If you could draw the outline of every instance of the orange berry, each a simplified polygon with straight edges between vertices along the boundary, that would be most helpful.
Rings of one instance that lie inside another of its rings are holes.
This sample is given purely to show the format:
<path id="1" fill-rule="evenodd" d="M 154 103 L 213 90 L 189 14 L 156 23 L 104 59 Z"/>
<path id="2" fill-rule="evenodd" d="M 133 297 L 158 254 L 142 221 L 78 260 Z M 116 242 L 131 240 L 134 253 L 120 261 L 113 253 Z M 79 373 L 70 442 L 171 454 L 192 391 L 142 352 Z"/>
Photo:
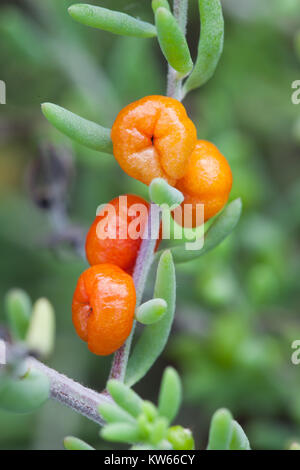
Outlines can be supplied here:
<path id="1" fill-rule="evenodd" d="M 181 103 L 175 99 L 163 96 L 154 95 L 143 98 L 125 107 L 118 115 L 113 125 L 111 135 L 113 143 L 114 154 L 122 169 L 130 176 L 148 185 L 157 177 L 164 177 L 171 185 L 184 176 L 187 163 L 196 143 L 196 130 L 194 125 L 187 115 L 185 109 Z"/>
<path id="2" fill-rule="evenodd" d="M 108 355 L 113 353 L 122 346 L 130 334 L 133 324 L 136 301 L 136 295 L 134 283 L 131 276 L 118 267 L 111 264 L 102 264 L 91 267 L 82 273 L 79 278 L 73 298 L 72 307 L 72 320 L 77 333 L 83 341 L 87 341 L 89 350 L 97 355 Z"/>
<path id="3" fill-rule="evenodd" d="M 114 264 L 127 271 L 131 271 L 133 269 L 141 243 L 143 234 L 146 226 L 149 210 L 149 203 L 139 196 L 133 195 L 124 195 L 111 200 L 108 205 L 104 206 L 93 222 L 87 235 L 85 248 L 88 261 L 90 265 L 94 265 L 104 263 L 109 263 Z M 132 238 L 129 228 L 132 222 L 136 226 L 139 236 L 136 238 Z M 101 227 L 98 223 L 105 223 L 103 229 L 108 237 L 104 239 L 100 231 Z M 115 210 L 116 217 L 110 215 L 109 207 Z M 140 205 L 146 210 L 135 212 L 138 207 L 134 205 Z"/>
<path id="4" fill-rule="evenodd" d="M 188 220 L 192 220 L 192 227 L 198 226 L 196 214 L 196 204 L 204 204 L 204 222 L 211 218 L 221 210 L 228 200 L 232 185 L 232 173 L 228 162 L 225 157 L 221 154 L 215 145 L 207 141 L 202 140 L 198 140 L 195 148 L 189 160 L 184 177 L 177 182 L 176 186 L 184 195 L 185 199 L 181 206 L 182 212 L 186 214 L 189 218 L 181 225 L 188 226 Z M 174 214 L 174 218 L 179 224 L 181 221 L 181 211 L 175 208 Z M 189 217 L 188 213 L 188 208 L 187 204 L 191 205 L 191 213 Z"/>

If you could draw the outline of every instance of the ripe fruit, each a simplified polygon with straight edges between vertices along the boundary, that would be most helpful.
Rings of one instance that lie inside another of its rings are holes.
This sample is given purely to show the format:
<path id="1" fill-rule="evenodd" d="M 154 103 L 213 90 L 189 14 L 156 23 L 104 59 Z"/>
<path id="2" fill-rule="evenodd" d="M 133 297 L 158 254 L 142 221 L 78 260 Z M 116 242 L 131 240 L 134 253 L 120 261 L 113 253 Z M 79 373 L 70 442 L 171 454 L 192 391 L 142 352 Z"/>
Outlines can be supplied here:
<path id="1" fill-rule="evenodd" d="M 72 307 L 72 315 L 73 323 L 77 333 L 83 341 L 86 341 L 91 352 L 98 355 L 108 355 L 114 352 L 120 348 L 126 340 L 130 333 L 133 325 L 135 307 L 136 303 L 136 295 L 135 288 L 132 277 L 116 266 L 111 264 L 101 264 L 91 267 L 83 272 L 79 278 L 73 298 Z"/>
<path id="2" fill-rule="evenodd" d="M 181 206 L 182 212 L 185 216 L 182 224 L 181 219 L 181 210 L 175 209 L 174 213 L 174 219 L 182 225 L 195 227 L 203 222 L 203 220 L 197 220 L 197 204 L 203 204 L 204 206 L 204 222 L 211 218 L 221 210 L 227 202 L 232 186 L 232 175 L 230 167 L 225 157 L 219 151 L 215 145 L 207 141 L 199 140 L 189 160 L 184 177 L 177 182 L 176 186 L 184 195 L 185 199 Z"/>
<path id="3" fill-rule="evenodd" d="M 130 176 L 148 185 L 157 177 L 165 178 L 170 184 L 174 185 L 176 181 L 184 176 L 188 160 L 196 144 L 196 130 L 194 125 L 187 115 L 185 109 L 181 103 L 175 99 L 163 96 L 154 95 L 143 98 L 125 107 L 118 115 L 112 128 L 111 136 L 113 143 L 114 154 L 122 169 Z"/>
<path id="4" fill-rule="evenodd" d="M 125 195 L 114 199 L 100 211 L 90 228 L 86 240 L 86 255 L 90 265 L 94 265 L 104 263 L 109 263 L 114 264 L 127 271 L 131 271 L 133 269 L 140 246 L 147 221 L 149 208 L 149 203 L 140 197 L 133 195 Z M 136 231 L 137 238 L 132 237 Z M 140 209 L 139 207 L 134 205 L 140 205 Z"/>

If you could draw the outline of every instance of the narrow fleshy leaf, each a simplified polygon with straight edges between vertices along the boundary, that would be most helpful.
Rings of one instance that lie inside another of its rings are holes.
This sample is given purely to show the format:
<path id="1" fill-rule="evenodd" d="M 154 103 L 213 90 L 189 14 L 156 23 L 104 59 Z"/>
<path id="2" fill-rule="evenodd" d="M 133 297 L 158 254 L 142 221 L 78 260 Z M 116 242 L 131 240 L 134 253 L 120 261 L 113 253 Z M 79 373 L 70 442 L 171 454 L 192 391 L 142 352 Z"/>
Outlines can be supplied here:
<path id="1" fill-rule="evenodd" d="M 233 427 L 232 423 L 233 421 L 231 413 L 226 409 L 220 409 L 213 415 L 210 428 L 209 437 L 208 450 L 229 450 L 230 443 L 232 438 Z"/>
<path id="2" fill-rule="evenodd" d="M 142 407 L 142 411 L 143 413 L 146 417 L 148 422 L 153 422 L 156 418 L 158 415 L 158 411 L 154 404 L 152 402 L 145 400 L 143 400 Z"/>
<path id="3" fill-rule="evenodd" d="M 133 417 L 126 411 L 122 408 L 115 404 L 109 403 L 104 403 L 99 405 L 98 409 L 100 414 L 105 421 L 110 424 L 113 423 L 124 422 L 133 424 L 135 421 Z"/>
<path id="4" fill-rule="evenodd" d="M 115 423 L 113 424 L 109 424 L 104 427 L 100 432 L 101 437 L 106 440 L 114 442 L 129 443 L 136 443 L 140 441 L 142 436 L 141 435 L 139 428 L 137 424 L 121 423 Z"/>
<path id="5" fill-rule="evenodd" d="M 27 293 L 20 289 L 13 289 L 8 292 L 5 299 L 5 303 L 6 311 L 8 322 L 10 328 L 10 332 L 14 340 L 24 340 L 29 326 L 30 318 L 32 307 L 31 301 Z"/>
<path id="6" fill-rule="evenodd" d="M 178 72 L 183 75 L 185 75 L 191 71 L 193 67 L 193 64 L 187 42 L 183 32 L 174 16 L 168 9 L 160 7 L 155 11 L 155 21 L 159 43 L 162 51 L 168 63 Z"/>
<path id="7" fill-rule="evenodd" d="M 176 282 L 174 265 L 171 253 L 168 249 L 161 256 L 158 266 L 154 294 L 154 298 L 160 298 L 166 301 L 167 305 L 167 311 L 163 318 L 157 323 L 145 327 L 133 350 L 131 357 L 129 359 L 125 382 L 130 386 L 138 382 L 148 371 L 162 352 L 167 342 L 171 329 L 174 317 L 176 294 Z"/>
<path id="8" fill-rule="evenodd" d="M 221 3 L 220 0 L 198 0 L 200 13 L 201 27 L 201 33 L 199 42 L 197 59 L 193 70 L 184 87 L 184 94 L 203 85 L 213 76 L 223 50 L 224 36 L 224 22 Z"/>
<path id="9" fill-rule="evenodd" d="M 161 320 L 165 314 L 167 310 L 167 304 L 164 299 L 153 299 L 146 302 L 139 307 L 136 312 L 136 320 L 145 325 L 150 325 L 155 323 Z"/>
<path id="10" fill-rule="evenodd" d="M 11 378 L 6 380 L 5 384 L 0 391 L 0 409 L 20 414 L 33 412 L 34 411 L 44 404 L 49 397 L 50 386 L 48 378 L 41 372 L 31 368 L 23 378 Z"/>
<path id="11" fill-rule="evenodd" d="M 171 423 L 176 416 L 180 407 L 182 398 L 182 392 L 181 381 L 179 376 L 175 369 L 168 367 L 165 371 L 163 375 L 159 396 L 158 409 L 160 415 L 168 419 Z"/>
<path id="12" fill-rule="evenodd" d="M 232 436 L 229 448 L 231 450 L 251 450 L 249 441 L 244 431 L 240 425 L 234 420 L 233 419 L 232 426 Z"/>
<path id="13" fill-rule="evenodd" d="M 154 25 L 137 19 L 121 12 L 111 10 L 96 6 L 85 4 L 76 4 L 71 6 L 68 10 L 73 19 L 85 25 L 89 26 L 120 35 L 147 38 L 156 36 L 156 29 Z"/>
<path id="14" fill-rule="evenodd" d="M 108 381 L 107 387 L 110 394 L 116 403 L 127 412 L 134 417 L 137 417 L 141 413 L 142 407 L 142 399 L 132 390 L 126 385 L 114 379 Z"/>
<path id="15" fill-rule="evenodd" d="M 73 451 L 77 450 L 81 451 L 88 450 L 96 450 L 88 444 L 83 441 L 82 440 L 72 436 L 67 436 L 64 440 L 64 446 L 66 450 L 70 450 Z"/>
<path id="16" fill-rule="evenodd" d="M 166 438 L 167 434 L 168 425 L 168 421 L 165 417 L 159 416 L 155 421 L 152 426 L 151 434 L 150 439 L 151 443 L 155 445 L 159 443 L 164 439 Z"/>
<path id="17" fill-rule="evenodd" d="M 170 11 L 171 11 L 170 6 L 168 0 L 152 0 L 152 8 L 154 13 L 155 13 L 157 9 L 161 7 L 165 8 Z"/>
<path id="18" fill-rule="evenodd" d="M 170 185 L 162 178 L 155 178 L 151 183 L 149 187 L 149 193 L 151 201 L 159 205 L 166 205 L 170 207 L 174 208 L 179 205 L 183 202 L 184 198 L 183 194 L 178 190 Z"/>
<path id="19" fill-rule="evenodd" d="M 226 237 L 230 235 L 236 226 L 240 218 L 242 209 L 242 204 L 241 199 L 238 198 L 230 203 L 225 208 L 212 224 L 206 233 L 204 239 L 204 246 L 199 250 L 186 250 L 185 245 L 176 247 L 171 250 L 175 263 L 181 263 L 191 261 L 213 249 L 221 243 Z"/>
<path id="20" fill-rule="evenodd" d="M 77 115 L 57 105 L 50 103 L 44 103 L 42 106 L 42 111 L 47 120 L 58 130 L 70 138 L 84 146 L 95 150 L 112 154 L 113 151 L 111 137 L 111 130 L 103 127 L 93 122 L 80 117 Z"/>
<path id="21" fill-rule="evenodd" d="M 36 352 L 43 357 L 48 357 L 53 351 L 55 339 L 55 315 L 54 310 L 50 302 L 45 298 L 40 298 L 34 305 L 31 318 L 30 323 L 26 337 L 26 343 L 29 349 Z"/>

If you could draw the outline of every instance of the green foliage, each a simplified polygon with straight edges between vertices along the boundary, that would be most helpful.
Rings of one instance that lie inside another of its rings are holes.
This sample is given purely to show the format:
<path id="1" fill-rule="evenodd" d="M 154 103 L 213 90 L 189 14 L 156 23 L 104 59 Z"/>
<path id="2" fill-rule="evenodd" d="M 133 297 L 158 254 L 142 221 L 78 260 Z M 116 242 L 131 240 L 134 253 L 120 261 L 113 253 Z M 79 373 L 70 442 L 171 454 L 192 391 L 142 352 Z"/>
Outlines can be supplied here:
<path id="1" fill-rule="evenodd" d="M 145 327 L 134 348 L 129 360 L 125 380 L 128 385 L 132 386 L 142 378 L 148 371 L 162 352 L 168 339 L 173 321 L 175 309 L 176 287 L 175 270 L 171 253 L 166 250 L 161 256 L 158 266 L 154 294 L 154 298 L 163 299 L 167 305 L 166 313 L 160 321 L 152 325 Z"/>
<path id="2" fill-rule="evenodd" d="M 48 300 L 42 297 L 41 299 L 37 300 L 33 307 L 32 315 L 26 337 L 26 343 L 29 349 L 35 352 L 42 357 L 47 358 L 53 352 L 55 340 L 55 314 L 52 306 Z"/>
<path id="3" fill-rule="evenodd" d="M 165 314 L 167 310 L 167 304 L 165 300 L 157 298 L 158 299 L 153 299 L 139 306 L 135 314 L 137 321 L 145 325 L 149 325 L 157 322 L 161 320 L 161 319 Z"/>
<path id="4" fill-rule="evenodd" d="M 232 416 L 230 412 L 225 409 L 221 409 L 216 412 L 213 417 L 211 423 L 209 435 L 208 450 L 228 450 L 232 434 Z"/>
<path id="5" fill-rule="evenodd" d="M 232 424 L 233 429 L 232 431 L 232 435 L 229 447 L 230 450 L 250 450 L 250 444 L 248 439 L 244 431 L 240 425 L 235 421 L 233 421 Z"/>
<path id="6" fill-rule="evenodd" d="M 24 340 L 29 326 L 30 319 L 32 307 L 31 301 L 27 293 L 22 290 L 18 289 L 13 289 L 6 294 L 5 303 L 7 318 L 10 329 L 12 335 L 15 340 Z"/>
<path id="7" fill-rule="evenodd" d="M 233 420 L 231 413 L 225 409 L 219 409 L 214 415 L 212 419 L 210 428 L 209 437 L 208 450 L 250 450 L 249 442 L 244 432 L 241 427 L 237 422 Z"/>
<path id="8" fill-rule="evenodd" d="M 177 373 L 174 368 L 169 367 L 165 371 L 163 376 L 159 395 L 158 408 L 159 414 L 167 418 L 168 422 L 172 422 L 176 416 L 179 410 L 181 403 L 182 397 L 181 382 L 179 377 Z"/>
<path id="9" fill-rule="evenodd" d="M 120 12 L 114 11 L 91 5 L 83 4 L 76 4 L 71 6 L 68 10 L 73 19 L 85 25 L 104 30 L 115 34 L 127 36 L 133 36 L 143 38 L 147 38 L 156 36 L 156 30 L 154 26 L 148 23 L 136 19 L 126 14 Z"/>
<path id="10" fill-rule="evenodd" d="M 142 401 L 138 395 L 126 385 L 116 380 L 109 380 L 107 387 L 110 394 L 116 403 L 127 412 L 131 415 L 136 418 L 140 414 L 142 405 Z"/>
<path id="11" fill-rule="evenodd" d="M 236 226 L 241 216 L 242 204 L 240 198 L 227 205 L 220 215 L 216 218 L 207 231 L 205 235 L 204 247 L 199 250 L 187 250 L 181 246 L 171 249 L 175 264 L 190 261 L 204 254 L 217 247 L 226 237 L 230 235 Z"/>
<path id="12" fill-rule="evenodd" d="M 155 12 L 155 22 L 157 30 L 158 40 L 162 51 L 167 61 L 176 71 L 184 76 L 192 70 L 193 64 L 184 34 L 177 21 L 169 10 L 165 8 L 159 7 Z"/>
<path id="13" fill-rule="evenodd" d="M 44 103 L 42 106 L 42 111 L 47 120 L 62 133 L 84 146 L 102 152 L 112 153 L 112 144 L 110 136 L 110 129 L 105 128 L 95 123 L 82 118 L 71 112 L 57 105 L 50 103 Z"/>
<path id="14" fill-rule="evenodd" d="M 160 388 L 157 408 L 153 403 L 141 399 L 137 394 L 120 382 L 114 380 L 108 381 L 108 390 L 113 392 L 112 396 L 116 404 L 102 404 L 99 408 L 101 415 L 107 423 L 100 432 L 102 438 L 109 441 L 134 444 L 130 450 L 155 449 L 191 450 L 195 448 L 194 438 L 190 430 L 178 425 L 169 427 L 177 414 L 181 403 L 181 382 L 177 372 L 169 366 L 164 372 Z M 211 422 L 209 437 L 208 450 L 250 450 L 249 441 L 240 425 L 234 421 L 230 412 L 225 409 L 220 409 L 214 415 Z"/>
<path id="15" fill-rule="evenodd" d="M 107 403 L 103 403 L 98 407 L 100 415 L 104 418 L 103 419 L 109 423 L 123 423 L 134 424 L 134 417 L 129 413 L 119 406 L 115 404 Z M 124 408 L 124 400 L 122 403 Z"/>
<path id="16" fill-rule="evenodd" d="M 201 34 L 198 49 L 198 56 L 193 70 L 184 87 L 184 94 L 203 85 L 213 76 L 223 50 L 224 34 L 224 22 L 221 3 L 220 0 L 198 0 L 201 20 Z"/>
<path id="17" fill-rule="evenodd" d="M 161 7 L 165 8 L 170 11 L 170 6 L 168 0 L 152 0 L 152 8 L 154 12 L 155 13 L 157 9 Z"/>
<path id="18" fill-rule="evenodd" d="M 177 414 L 181 400 L 181 386 L 180 379 L 176 371 L 169 367 L 164 373 L 159 394 L 158 407 L 148 401 L 141 399 L 137 394 L 120 382 L 113 380 L 108 381 L 108 389 L 116 404 L 102 404 L 99 408 L 100 413 L 107 423 L 100 433 L 101 437 L 112 442 L 119 442 L 133 444 L 132 450 L 151 449 L 167 449 L 186 450 L 194 448 L 194 442 L 190 431 L 178 426 L 169 428 L 168 426 Z"/>
<path id="19" fill-rule="evenodd" d="M 149 187 L 149 195 L 151 200 L 158 205 L 166 205 L 173 209 L 179 205 L 183 202 L 184 198 L 183 194 L 178 190 L 170 185 L 162 178 L 156 178 L 152 180 L 152 181 Z"/>
<path id="20" fill-rule="evenodd" d="M 167 436 L 168 441 L 171 443 L 174 450 L 194 450 L 195 448 L 195 444 L 193 436 L 190 430 L 177 425 L 178 426 L 173 426 L 169 428 Z"/>
<path id="21" fill-rule="evenodd" d="M 15 413 L 30 413 L 38 409 L 46 402 L 49 397 L 50 384 L 48 379 L 44 374 L 39 371 L 31 368 L 23 377 L 9 377 L 0 378 L 0 409 L 1 409 Z"/>
<path id="22" fill-rule="evenodd" d="M 95 449 L 83 441 L 75 437 L 71 436 L 67 436 L 64 440 L 64 446 L 66 450 L 72 450 L 70 451 L 79 450 L 79 451 L 86 450 L 95 450 Z"/>
<path id="23" fill-rule="evenodd" d="M 109 424 L 104 427 L 100 432 L 101 437 L 106 440 L 114 442 L 129 443 L 133 443 L 138 442 L 142 440 L 144 436 L 139 427 L 135 422 L 135 424 L 123 423 L 112 423 L 114 424 Z"/>

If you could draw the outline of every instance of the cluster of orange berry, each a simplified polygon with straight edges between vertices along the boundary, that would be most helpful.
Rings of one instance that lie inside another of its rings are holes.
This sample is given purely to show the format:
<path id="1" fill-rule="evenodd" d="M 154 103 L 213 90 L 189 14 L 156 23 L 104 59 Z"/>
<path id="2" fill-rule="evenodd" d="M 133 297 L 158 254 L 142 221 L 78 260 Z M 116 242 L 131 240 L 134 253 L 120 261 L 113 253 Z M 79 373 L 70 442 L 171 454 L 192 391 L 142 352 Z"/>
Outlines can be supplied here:
<path id="1" fill-rule="evenodd" d="M 132 177 L 148 185 L 156 178 L 163 178 L 182 192 L 184 196 L 183 206 L 188 205 L 192 211 L 192 226 L 196 225 L 196 212 L 197 204 L 204 204 L 204 221 L 208 220 L 223 208 L 228 199 L 232 184 L 232 175 L 228 162 L 211 142 L 197 140 L 196 128 L 188 117 L 182 104 L 175 99 L 162 96 L 149 96 L 127 106 L 119 113 L 113 126 L 111 135 L 115 157 L 124 171 Z M 116 208 L 117 220 L 114 225 L 115 237 L 98 237 L 97 228 L 107 212 L 105 205 L 97 216 L 88 233 L 86 241 L 86 254 L 91 267 L 82 273 L 77 284 L 72 303 L 73 322 L 78 335 L 85 341 L 92 352 L 99 355 L 107 355 L 113 353 L 123 345 L 130 333 L 133 325 L 136 300 L 135 286 L 131 276 L 142 239 L 138 237 L 133 239 L 128 232 L 128 228 L 131 220 L 130 209 L 134 204 L 141 204 L 145 206 L 146 219 L 141 222 L 146 225 L 150 206 L 144 199 L 133 195 L 127 195 L 127 211 L 119 211 L 120 198 L 113 199 L 109 204 Z M 127 230 L 125 238 L 117 236 L 124 226 Z M 176 219 L 176 208 L 173 215 Z"/>

